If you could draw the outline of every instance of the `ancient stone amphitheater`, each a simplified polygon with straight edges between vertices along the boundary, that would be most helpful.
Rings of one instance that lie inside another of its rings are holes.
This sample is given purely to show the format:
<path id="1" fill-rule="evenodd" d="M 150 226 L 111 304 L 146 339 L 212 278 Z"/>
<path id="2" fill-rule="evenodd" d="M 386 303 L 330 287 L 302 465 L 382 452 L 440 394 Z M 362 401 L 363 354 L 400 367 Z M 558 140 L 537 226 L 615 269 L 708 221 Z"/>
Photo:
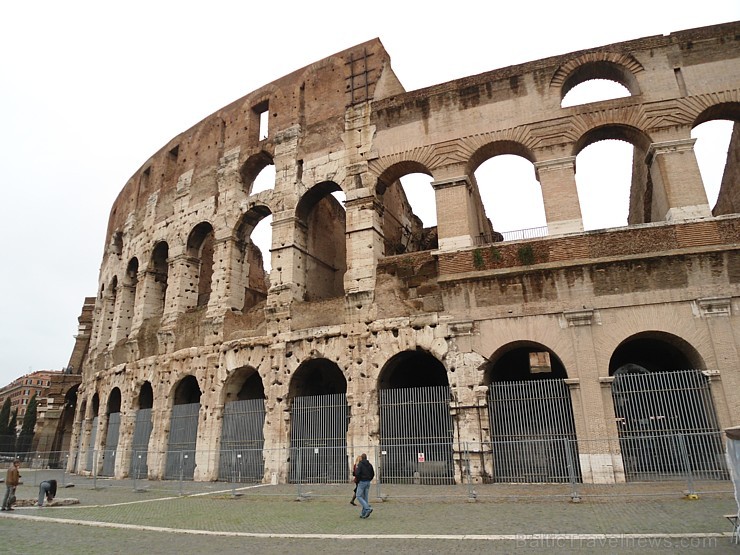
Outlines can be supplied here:
<path id="1" fill-rule="evenodd" d="M 740 194 L 738 190 L 738 126 L 734 129 L 717 205 L 709 204 L 694 151 L 693 128 L 707 121 L 740 119 L 740 23 L 730 23 L 604 46 L 508 67 L 414 91 L 405 91 L 379 39 L 360 44 L 285 76 L 231 103 L 171 140 L 131 175 L 111 209 L 96 298 L 89 300 L 75 351 L 82 383 L 66 396 L 74 411 L 68 427 L 69 470 L 108 476 L 280 482 L 346 482 L 354 457 L 365 450 L 386 482 L 616 482 L 690 471 L 711 478 L 724 476 L 722 428 L 740 423 Z M 576 183 L 576 156 L 590 144 L 616 138 L 634 147 L 628 223 L 623 227 L 585 231 Z M 508 153 L 528 160 L 539 183 L 547 227 L 507 235 L 492 227 L 475 173 L 485 161 Z M 563 97 L 578 84 L 604 78 L 625 86 L 629 96 L 562 108 Z M 409 174 L 426 174 L 432 186 L 438 225 L 426 228 L 411 208 L 416 193 L 400 185 Z M 251 233 L 271 217 L 269 253 L 258 247 Z M 274 165 L 274 184 L 259 191 L 254 181 Z"/>

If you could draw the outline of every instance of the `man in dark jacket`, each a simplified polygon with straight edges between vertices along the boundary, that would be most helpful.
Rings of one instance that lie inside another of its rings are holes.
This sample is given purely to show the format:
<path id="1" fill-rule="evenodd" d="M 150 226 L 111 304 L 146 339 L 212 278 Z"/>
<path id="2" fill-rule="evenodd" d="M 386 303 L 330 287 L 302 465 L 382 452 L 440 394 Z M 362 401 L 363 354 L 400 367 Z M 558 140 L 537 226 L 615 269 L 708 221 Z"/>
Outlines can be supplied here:
<path id="1" fill-rule="evenodd" d="M 20 460 L 15 459 L 13 462 L 7 472 L 5 482 L 6 488 L 6 492 L 3 499 L 2 508 L 3 511 L 15 510 L 11 507 L 15 497 L 15 492 L 21 477 L 19 473 Z"/>
<path id="2" fill-rule="evenodd" d="M 368 518 L 373 511 L 368 500 L 370 484 L 375 474 L 372 464 L 367 459 L 367 455 L 363 453 L 360 461 L 357 465 L 355 471 L 355 476 L 358 480 L 356 497 L 362 507 L 360 518 Z"/>

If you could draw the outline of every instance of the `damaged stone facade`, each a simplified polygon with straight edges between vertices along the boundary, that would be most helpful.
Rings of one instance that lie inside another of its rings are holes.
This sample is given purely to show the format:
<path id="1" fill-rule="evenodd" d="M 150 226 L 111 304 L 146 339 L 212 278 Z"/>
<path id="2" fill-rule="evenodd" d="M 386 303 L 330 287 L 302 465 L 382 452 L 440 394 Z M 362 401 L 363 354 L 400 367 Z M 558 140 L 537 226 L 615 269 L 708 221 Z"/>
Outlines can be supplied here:
<path id="1" fill-rule="evenodd" d="M 393 379 L 395 355 L 422 352 L 440 362 L 451 390 L 455 445 L 488 441 L 488 424 L 480 417 L 498 360 L 517 347 L 547 353 L 564 368 L 571 396 L 584 482 L 612 482 L 620 479 L 615 455 L 597 440 L 618 437 L 609 387 L 618 349 L 636 337 L 671 345 L 692 368 L 711 371 L 711 390 L 721 428 L 740 424 L 740 217 L 738 213 L 738 134 L 736 125 L 717 207 L 712 215 L 693 150 L 692 128 L 705 121 L 740 117 L 740 24 L 732 23 L 620 43 L 505 68 L 406 93 L 379 39 L 368 41 L 296 71 L 241 98 L 169 141 L 129 179 L 111 209 L 90 337 L 77 396 L 69 469 L 84 472 L 85 453 L 104 450 L 111 396 L 122 416 L 114 476 L 130 476 L 134 420 L 143 386 L 151 387 L 153 427 L 149 444 L 148 476 L 163 478 L 171 412 L 184 379 L 195 378 L 200 395 L 195 480 L 217 480 L 224 406 L 256 375 L 265 393 L 264 446 L 289 447 L 291 399 L 324 391 L 306 375 L 323 363 L 341 371 L 348 403 L 347 460 L 380 442 L 378 390 Z M 486 216 L 473 172 L 485 161 L 500 154 L 517 154 L 532 162 L 541 188 L 548 230 L 546 237 L 502 242 Z M 635 146 L 628 227 L 584 232 L 575 180 L 575 156 L 592 142 L 614 138 Z M 398 181 L 410 172 L 430 175 L 436 199 L 437 229 L 423 229 Z M 631 96 L 561 109 L 561 98 L 575 86 L 594 77 L 615 80 L 630 90 Z M 287 481 L 289 462 L 272 449 L 265 456 L 265 480 Z M 249 237 L 256 225 L 272 215 L 271 250 L 262 254 Z M 276 167 L 274 188 L 252 194 L 253 180 L 268 165 Z M 490 475 L 490 468 L 472 468 L 474 476 Z M 263 256 L 271 259 L 269 276 L 263 268 Z M 344 206 L 331 193 L 344 193 Z M 265 139 L 259 128 L 269 119 Z"/>

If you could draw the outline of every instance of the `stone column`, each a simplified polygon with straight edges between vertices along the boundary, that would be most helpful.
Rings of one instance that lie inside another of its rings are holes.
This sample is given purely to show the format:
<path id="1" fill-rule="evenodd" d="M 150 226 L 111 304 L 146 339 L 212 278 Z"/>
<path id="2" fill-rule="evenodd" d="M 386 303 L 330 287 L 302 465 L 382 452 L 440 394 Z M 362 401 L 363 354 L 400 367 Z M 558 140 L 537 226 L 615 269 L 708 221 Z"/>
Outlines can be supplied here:
<path id="1" fill-rule="evenodd" d="M 135 302 L 136 292 L 136 286 L 121 284 L 119 282 L 118 291 L 116 297 L 116 305 L 114 311 L 114 320 L 110 343 L 112 347 L 124 340 L 128 337 L 131 326 Z"/>
<path id="2" fill-rule="evenodd" d="M 583 223 L 575 177 L 575 156 L 537 162 L 534 164 L 536 176 L 541 185 L 543 200 L 549 235 L 556 235 L 568 233 L 575 233 L 583 231 Z"/>
<path id="3" fill-rule="evenodd" d="M 595 353 L 592 326 L 599 323 L 598 312 L 591 309 L 582 310 L 563 312 L 561 319 L 561 327 L 570 327 L 575 362 L 577 369 L 578 381 L 569 383 L 571 393 L 573 413 L 578 442 L 580 466 L 584 483 L 615 483 L 614 466 L 608 438 L 615 432 L 608 426 L 599 378 L 598 360 Z"/>
<path id="4" fill-rule="evenodd" d="M 136 414 L 136 409 L 133 405 L 133 397 L 130 393 L 125 399 L 122 399 L 120 427 L 114 474 L 117 479 L 127 478 L 130 474 L 131 458 L 132 454 L 131 449 L 133 442 Z"/>
<path id="5" fill-rule="evenodd" d="M 198 291 L 198 280 L 200 261 L 196 258 L 183 254 L 171 257 L 168 283 L 163 318 L 163 322 L 172 322 L 181 314 L 197 305 Z"/>
<path id="6" fill-rule="evenodd" d="M 435 198 L 437 217 L 438 245 L 440 250 L 452 250 L 473 246 L 473 237 L 477 237 L 483 230 L 478 229 L 477 219 L 471 217 L 475 212 L 475 207 L 472 184 L 467 176 L 461 176 L 448 179 L 435 181 L 431 184 L 435 192 Z"/>
<path id="7" fill-rule="evenodd" d="M 133 336 L 139 329 L 145 320 L 153 317 L 161 316 L 164 304 L 164 300 L 162 297 L 162 287 L 156 281 L 157 273 L 150 270 L 143 270 L 138 273 L 137 278 L 138 285 L 136 289 L 136 295 L 134 315 L 131 326 Z"/>
<path id="8" fill-rule="evenodd" d="M 652 221 L 679 221 L 712 216 L 693 147 L 696 140 L 689 138 L 650 144 L 645 162 L 649 168 L 653 186 L 652 203 Z"/>

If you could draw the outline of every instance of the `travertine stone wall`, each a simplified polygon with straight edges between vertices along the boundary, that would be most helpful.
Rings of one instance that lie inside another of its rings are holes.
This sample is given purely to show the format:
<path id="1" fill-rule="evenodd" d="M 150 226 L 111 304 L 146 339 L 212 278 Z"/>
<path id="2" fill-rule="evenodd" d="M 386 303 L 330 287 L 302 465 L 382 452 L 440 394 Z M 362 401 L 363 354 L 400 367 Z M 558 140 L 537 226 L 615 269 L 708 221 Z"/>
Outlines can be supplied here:
<path id="1" fill-rule="evenodd" d="M 394 355 L 408 350 L 429 353 L 444 365 L 453 398 L 456 446 L 489 441 L 486 368 L 514 344 L 536 345 L 558 357 L 567 371 L 584 481 L 611 482 L 625 479 L 620 456 L 608 444 L 618 435 L 609 391 L 611 355 L 625 342 L 642 335 L 675 344 L 698 369 L 712 371 L 712 392 L 721 426 L 737 425 L 740 418 L 740 259 L 736 128 L 715 216 L 711 214 L 693 150 L 691 127 L 710 119 L 736 119 L 740 113 L 740 25 L 733 23 L 609 45 L 514 66 L 406 93 L 379 39 L 368 41 L 296 71 L 241 98 L 169 141 L 128 180 L 111 210 L 90 342 L 85 358 L 72 446 L 81 445 L 80 462 L 90 449 L 104 449 L 107 405 L 113 388 L 120 389 L 122 420 L 116 476 L 128 476 L 134 419 L 141 385 L 149 381 L 154 391 L 154 427 L 148 449 L 151 477 L 163 476 L 174 393 L 184 377 L 195 376 L 201 393 L 195 480 L 217 479 L 225 390 L 250 373 L 258 373 L 265 394 L 265 481 L 286 481 L 290 429 L 291 383 L 306 361 L 325 359 L 340 368 L 351 412 L 347 433 L 348 459 L 379 444 L 378 386 L 383 370 Z M 531 161 L 541 186 L 548 227 L 546 238 L 481 245 L 493 236 L 473 173 L 487 158 L 514 153 Z M 575 156 L 588 145 L 603 139 L 624 139 L 635 146 L 629 228 L 584 233 L 575 179 Z M 438 229 L 424 231 L 398 182 L 402 176 L 420 172 L 431 176 L 436 202 Z M 563 95 L 579 82 L 605 76 L 627 86 L 630 96 L 561 109 Z M 267 215 L 272 215 L 271 253 L 260 253 L 250 241 L 251 230 Z M 252 194 L 254 178 L 270 163 L 276 168 L 274 188 Z M 472 470 L 477 477 L 491 474 L 490 460 L 482 456 Z M 90 442 L 95 394 L 99 417 L 95 445 Z M 261 112 L 268 112 L 269 132 L 261 138 L 259 126 Z M 262 272 L 262 255 L 271 260 L 269 277 Z M 344 193 L 344 208 L 331 194 Z"/>

